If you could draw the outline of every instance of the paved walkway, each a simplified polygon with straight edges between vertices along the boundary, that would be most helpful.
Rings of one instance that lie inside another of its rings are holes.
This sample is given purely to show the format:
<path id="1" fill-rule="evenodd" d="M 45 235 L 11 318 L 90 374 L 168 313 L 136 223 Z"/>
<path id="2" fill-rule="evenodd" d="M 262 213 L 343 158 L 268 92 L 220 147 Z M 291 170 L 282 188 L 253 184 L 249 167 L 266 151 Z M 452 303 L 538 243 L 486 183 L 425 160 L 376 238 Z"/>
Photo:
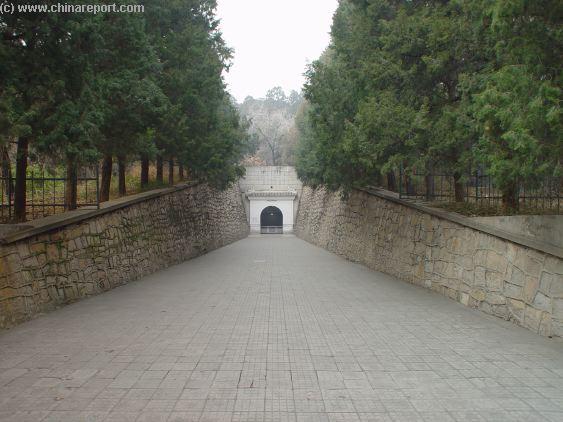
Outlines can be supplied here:
<path id="1" fill-rule="evenodd" d="M 0 334 L 0 420 L 27 421 L 359 421 L 563 421 L 563 341 L 546 339 L 505 322 L 468 309 L 446 298 L 346 261 L 291 236 L 253 237 L 106 294 L 77 303 Z"/>

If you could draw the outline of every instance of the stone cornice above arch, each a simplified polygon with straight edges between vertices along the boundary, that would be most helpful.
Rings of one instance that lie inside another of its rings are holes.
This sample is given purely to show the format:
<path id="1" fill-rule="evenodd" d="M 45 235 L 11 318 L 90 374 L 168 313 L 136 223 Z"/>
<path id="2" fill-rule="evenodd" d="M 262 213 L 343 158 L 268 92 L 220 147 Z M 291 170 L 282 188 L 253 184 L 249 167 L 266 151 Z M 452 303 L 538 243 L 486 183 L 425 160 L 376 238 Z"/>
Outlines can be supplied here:
<path id="1" fill-rule="evenodd" d="M 289 199 L 293 200 L 297 195 L 297 191 L 293 190 L 279 191 L 280 190 L 258 191 L 251 190 L 246 193 L 247 198 L 251 199 L 272 198 L 285 199 Z"/>

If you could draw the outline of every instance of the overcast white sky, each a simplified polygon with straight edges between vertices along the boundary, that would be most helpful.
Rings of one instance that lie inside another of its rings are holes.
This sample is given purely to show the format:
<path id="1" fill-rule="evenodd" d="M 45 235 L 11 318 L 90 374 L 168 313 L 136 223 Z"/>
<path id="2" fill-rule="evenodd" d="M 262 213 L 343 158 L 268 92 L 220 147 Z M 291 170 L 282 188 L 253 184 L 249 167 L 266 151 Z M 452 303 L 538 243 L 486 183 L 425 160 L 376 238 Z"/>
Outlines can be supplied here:
<path id="1" fill-rule="evenodd" d="M 293 89 L 298 91 L 302 88 L 307 63 L 316 60 L 328 45 L 330 39 L 329 34 L 333 14 L 336 9 L 338 0 L 218 0 L 218 15 L 222 22 L 221 26 L 224 38 L 229 46 L 235 49 L 233 65 L 225 76 L 230 92 L 241 103 L 248 94 L 256 98 L 265 96 L 267 90 L 275 86 L 280 86 L 285 89 L 286 93 Z"/>

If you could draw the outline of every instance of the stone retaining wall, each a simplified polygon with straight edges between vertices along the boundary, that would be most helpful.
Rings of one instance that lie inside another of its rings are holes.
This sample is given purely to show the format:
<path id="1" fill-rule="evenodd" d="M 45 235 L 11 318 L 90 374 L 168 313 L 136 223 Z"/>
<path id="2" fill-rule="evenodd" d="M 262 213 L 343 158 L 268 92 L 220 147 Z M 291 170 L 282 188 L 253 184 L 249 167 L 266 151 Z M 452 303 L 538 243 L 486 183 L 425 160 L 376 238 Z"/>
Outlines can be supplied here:
<path id="1" fill-rule="evenodd" d="M 67 213 L 53 223 L 34 222 L 32 229 L 16 235 L 15 241 L 8 238 L 0 248 L 0 327 L 8 327 L 57 306 L 108 290 L 246 237 L 249 230 L 238 185 L 224 191 L 218 191 L 202 184 L 166 189 L 157 193 L 142 194 L 106 204 L 101 210 Z"/>
<path id="2" fill-rule="evenodd" d="M 466 305 L 514 322 L 535 332 L 548 336 L 563 336 L 563 261 L 557 253 L 553 254 L 526 246 L 520 242 L 510 240 L 497 231 L 476 229 L 463 217 L 429 209 L 402 201 L 385 192 L 354 191 L 346 200 L 341 199 L 341 194 L 319 189 L 305 188 L 300 203 L 296 233 L 301 238 L 354 261 L 409 282 L 438 292 Z"/>

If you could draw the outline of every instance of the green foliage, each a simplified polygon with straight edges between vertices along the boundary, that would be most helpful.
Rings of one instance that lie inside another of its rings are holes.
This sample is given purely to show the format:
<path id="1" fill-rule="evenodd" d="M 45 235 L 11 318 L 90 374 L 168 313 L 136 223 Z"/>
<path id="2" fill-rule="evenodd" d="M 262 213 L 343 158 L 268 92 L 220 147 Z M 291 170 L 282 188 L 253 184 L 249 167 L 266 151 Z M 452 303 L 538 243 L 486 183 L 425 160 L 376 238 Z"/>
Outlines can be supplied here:
<path id="1" fill-rule="evenodd" d="M 225 44 L 218 29 L 218 22 L 214 14 L 216 2 L 212 0 L 168 1 L 152 0 L 146 1 L 148 30 L 161 66 L 156 81 L 169 102 L 156 131 L 156 146 L 164 156 L 176 156 L 199 178 L 223 187 L 243 173 L 239 162 L 244 153 L 247 136 L 230 97 L 226 92 L 221 73 L 228 68 L 232 52 Z"/>
<path id="2" fill-rule="evenodd" d="M 99 94 L 100 108 L 103 115 L 102 133 L 97 145 L 100 152 L 110 155 L 131 155 L 140 154 L 153 157 L 156 153 L 154 142 L 155 128 L 165 112 L 169 101 L 156 82 L 159 69 L 158 59 L 146 30 L 146 22 L 142 16 L 131 14 L 104 15 L 99 25 L 103 36 L 93 64 L 96 71 L 95 85 Z"/>
<path id="3" fill-rule="evenodd" d="M 323 56 L 309 67 L 305 89 L 307 109 L 299 124 L 301 135 L 297 163 L 298 173 L 307 183 L 345 189 L 375 183 L 380 176 L 401 166 L 429 172 L 437 169 L 459 175 L 477 167 L 484 167 L 502 188 L 510 189 L 519 180 L 527 180 L 561 172 L 562 143 L 561 138 L 561 26 L 559 20 L 562 5 L 557 1 L 507 0 L 405 1 L 387 0 L 342 0 L 334 17 L 331 44 Z"/>
<path id="4" fill-rule="evenodd" d="M 476 96 L 477 118 L 483 122 L 483 131 L 478 147 L 478 153 L 481 160 L 487 164 L 492 174 L 496 176 L 501 188 L 508 186 L 519 180 L 532 180 L 546 174 L 559 175 L 561 170 L 561 159 L 563 155 L 563 144 L 561 140 L 562 127 L 560 107 L 561 90 L 550 81 L 538 81 L 522 66 L 508 66 L 492 74 L 484 91 Z"/>
<path id="5" fill-rule="evenodd" d="M 481 125 L 481 136 L 478 148 L 479 158 L 487 164 L 501 187 L 506 190 L 520 180 L 532 181 L 544 175 L 560 175 L 562 169 L 563 143 L 561 138 L 562 124 L 560 104 L 562 99 L 561 84 L 562 80 L 561 67 L 563 36 L 559 18 L 563 9 L 559 1 L 517 1 L 498 0 L 490 11 L 492 22 L 492 31 L 496 41 L 495 48 L 498 66 L 487 74 L 483 90 L 475 96 L 476 111 L 475 115 Z"/>
<path id="6" fill-rule="evenodd" d="M 219 188 L 225 188 L 232 180 L 238 180 L 244 173 L 244 168 L 239 165 L 240 159 L 246 152 L 246 142 L 248 138 L 247 126 L 241 122 L 240 118 L 230 98 L 225 97 L 223 102 L 216 110 L 217 114 L 214 118 L 215 126 L 204 142 L 194 142 L 191 149 L 185 152 L 185 159 L 198 179 L 203 180 Z"/>
<path id="7" fill-rule="evenodd" d="M 21 136 L 29 137 L 33 153 L 74 165 L 98 160 L 103 155 L 153 158 L 158 154 L 180 160 L 197 178 L 225 187 L 242 173 L 241 161 L 247 142 L 246 126 L 242 123 L 225 89 L 222 74 L 228 69 L 231 52 L 222 39 L 215 14 L 216 2 L 212 0 L 145 0 L 145 14 L 0 14 L 0 144 Z M 117 3 L 132 4 L 130 0 L 118 0 Z"/>

